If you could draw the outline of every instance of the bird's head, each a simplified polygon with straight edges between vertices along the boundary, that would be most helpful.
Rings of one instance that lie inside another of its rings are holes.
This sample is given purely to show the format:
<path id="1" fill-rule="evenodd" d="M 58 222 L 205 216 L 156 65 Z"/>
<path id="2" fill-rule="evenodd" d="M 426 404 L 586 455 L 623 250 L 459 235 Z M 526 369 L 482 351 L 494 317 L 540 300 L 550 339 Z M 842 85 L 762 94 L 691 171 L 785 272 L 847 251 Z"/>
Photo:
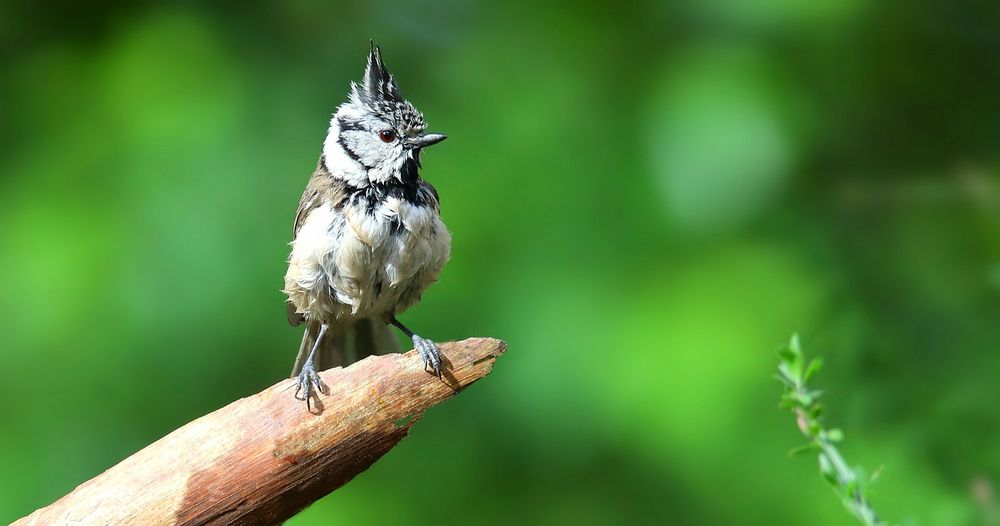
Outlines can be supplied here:
<path id="1" fill-rule="evenodd" d="M 352 82 L 349 100 L 338 108 L 333 117 L 324 147 L 324 153 L 328 169 L 334 177 L 342 177 L 354 186 L 365 186 L 372 183 L 386 183 L 395 178 L 404 183 L 414 184 L 417 180 L 421 149 L 445 140 L 445 135 L 425 132 L 427 126 L 422 114 L 408 101 L 404 99 L 394 78 L 386 68 L 379 47 L 372 43 L 363 80 L 360 85 Z"/>

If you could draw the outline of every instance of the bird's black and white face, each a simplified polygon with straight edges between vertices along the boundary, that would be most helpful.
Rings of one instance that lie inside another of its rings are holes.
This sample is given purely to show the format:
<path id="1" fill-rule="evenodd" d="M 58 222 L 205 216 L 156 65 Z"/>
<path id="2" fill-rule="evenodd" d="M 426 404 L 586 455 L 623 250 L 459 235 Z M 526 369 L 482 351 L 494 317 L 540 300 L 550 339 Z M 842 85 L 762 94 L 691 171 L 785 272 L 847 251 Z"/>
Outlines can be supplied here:
<path id="1" fill-rule="evenodd" d="M 393 77 L 385 67 L 378 47 L 372 44 L 362 85 L 352 83 L 349 101 L 338 108 L 331 121 L 330 129 L 324 147 L 325 162 L 332 176 L 345 179 L 351 186 L 362 187 L 374 183 L 392 183 L 415 184 L 420 164 L 419 156 L 422 149 L 443 140 L 446 136 L 426 132 L 426 124 L 421 113 L 409 102 L 403 98 Z"/>

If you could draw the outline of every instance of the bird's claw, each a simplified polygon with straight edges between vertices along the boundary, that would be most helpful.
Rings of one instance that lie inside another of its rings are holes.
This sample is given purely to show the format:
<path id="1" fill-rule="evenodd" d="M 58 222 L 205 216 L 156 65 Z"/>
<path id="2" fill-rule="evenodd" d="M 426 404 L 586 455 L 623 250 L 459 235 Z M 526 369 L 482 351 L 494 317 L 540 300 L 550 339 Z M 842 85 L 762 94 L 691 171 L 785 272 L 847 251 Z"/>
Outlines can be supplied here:
<path id="1" fill-rule="evenodd" d="M 414 346 L 418 351 L 422 359 L 425 371 L 430 366 L 436 376 L 441 378 L 440 357 L 440 353 L 436 345 L 432 341 L 420 337 L 415 334 L 412 338 Z"/>
<path id="2" fill-rule="evenodd" d="M 307 405 L 307 410 L 311 411 L 311 398 L 313 394 L 313 387 L 315 386 L 316 390 L 325 395 L 329 393 L 329 389 L 322 380 L 320 376 L 317 374 L 311 361 L 307 361 L 302 368 L 297 378 L 296 389 L 294 396 L 296 399 L 305 401 Z"/>

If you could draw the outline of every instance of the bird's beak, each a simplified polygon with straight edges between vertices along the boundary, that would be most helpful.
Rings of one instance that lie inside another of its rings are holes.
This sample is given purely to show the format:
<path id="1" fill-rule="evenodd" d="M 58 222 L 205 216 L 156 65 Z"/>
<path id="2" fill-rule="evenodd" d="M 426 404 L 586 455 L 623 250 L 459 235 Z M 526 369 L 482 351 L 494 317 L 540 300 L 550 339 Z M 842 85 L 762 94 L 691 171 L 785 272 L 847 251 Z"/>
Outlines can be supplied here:
<path id="1" fill-rule="evenodd" d="M 446 139 L 447 135 L 432 133 L 428 133 L 410 139 L 406 142 L 411 146 L 417 148 L 422 148 L 436 144 Z"/>

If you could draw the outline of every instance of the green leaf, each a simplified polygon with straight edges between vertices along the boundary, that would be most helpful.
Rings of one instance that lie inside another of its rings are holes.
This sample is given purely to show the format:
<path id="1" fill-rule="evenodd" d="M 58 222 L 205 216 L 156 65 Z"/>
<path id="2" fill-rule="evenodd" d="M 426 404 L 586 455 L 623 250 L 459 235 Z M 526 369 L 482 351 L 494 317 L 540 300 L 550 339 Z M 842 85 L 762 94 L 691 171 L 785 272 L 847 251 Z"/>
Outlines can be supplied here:
<path id="1" fill-rule="evenodd" d="M 784 378 L 786 383 L 793 387 L 797 387 L 800 379 L 797 374 L 793 369 L 792 366 L 785 362 L 783 362 L 778 365 L 778 368 L 780 377 Z"/>
<path id="2" fill-rule="evenodd" d="M 814 443 L 807 443 L 809 444 L 804 444 L 793 449 L 789 452 L 789 456 L 797 456 L 801 455 L 805 453 L 809 453 L 814 452 L 819 450 L 819 446 Z"/>
<path id="3" fill-rule="evenodd" d="M 778 352 L 779 357 L 782 363 L 793 363 L 796 359 L 796 355 L 790 348 L 786 346 L 781 348 Z"/>
<path id="4" fill-rule="evenodd" d="M 874 485 L 879 479 L 884 468 L 884 466 L 881 466 L 876 469 L 868 479 L 868 486 Z"/>
<path id="5" fill-rule="evenodd" d="M 794 333 L 791 338 L 788 346 L 791 352 L 801 355 L 802 354 L 799 337 L 797 333 Z"/>
<path id="6" fill-rule="evenodd" d="M 815 436 L 819 435 L 822 431 L 822 429 L 818 422 L 810 421 L 808 431 L 811 436 Z"/>
<path id="7" fill-rule="evenodd" d="M 847 495 L 853 499 L 855 499 L 861 496 L 860 491 L 860 487 L 857 479 L 853 479 L 848 481 L 844 486 L 844 490 Z"/>
<path id="8" fill-rule="evenodd" d="M 794 398 L 798 404 L 804 408 L 810 407 L 813 403 L 813 399 L 809 392 L 794 392 Z"/>
<path id="9" fill-rule="evenodd" d="M 795 384 L 788 378 L 783 374 L 775 374 L 773 377 L 782 383 L 789 388 L 795 388 Z"/>
<path id="10" fill-rule="evenodd" d="M 835 443 L 841 442 L 843 439 L 843 433 L 841 429 L 837 428 L 833 428 L 825 432 L 825 438 L 829 441 Z"/>
<path id="11" fill-rule="evenodd" d="M 784 360 L 778 365 L 779 373 L 795 385 L 801 384 L 801 364 L 794 360 Z"/>
<path id="12" fill-rule="evenodd" d="M 831 462 L 825 453 L 819 453 L 819 465 L 820 473 L 827 481 L 835 486 L 839 484 L 835 471 Z"/>
<path id="13" fill-rule="evenodd" d="M 779 356 L 781 360 L 780 369 L 784 366 L 784 371 L 792 379 L 797 382 L 801 382 L 803 367 L 803 358 L 801 350 L 799 346 L 797 336 L 793 336 L 791 340 L 787 346 L 779 351 Z"/>
<path id="14" fill-rule="evenodd" d="M 824 363 L 822 357 L 817 357 L 810 361 L 803 375 L 803 382 L 808 382 L 811 377 L 818 372 L 822 367 Z"/>

